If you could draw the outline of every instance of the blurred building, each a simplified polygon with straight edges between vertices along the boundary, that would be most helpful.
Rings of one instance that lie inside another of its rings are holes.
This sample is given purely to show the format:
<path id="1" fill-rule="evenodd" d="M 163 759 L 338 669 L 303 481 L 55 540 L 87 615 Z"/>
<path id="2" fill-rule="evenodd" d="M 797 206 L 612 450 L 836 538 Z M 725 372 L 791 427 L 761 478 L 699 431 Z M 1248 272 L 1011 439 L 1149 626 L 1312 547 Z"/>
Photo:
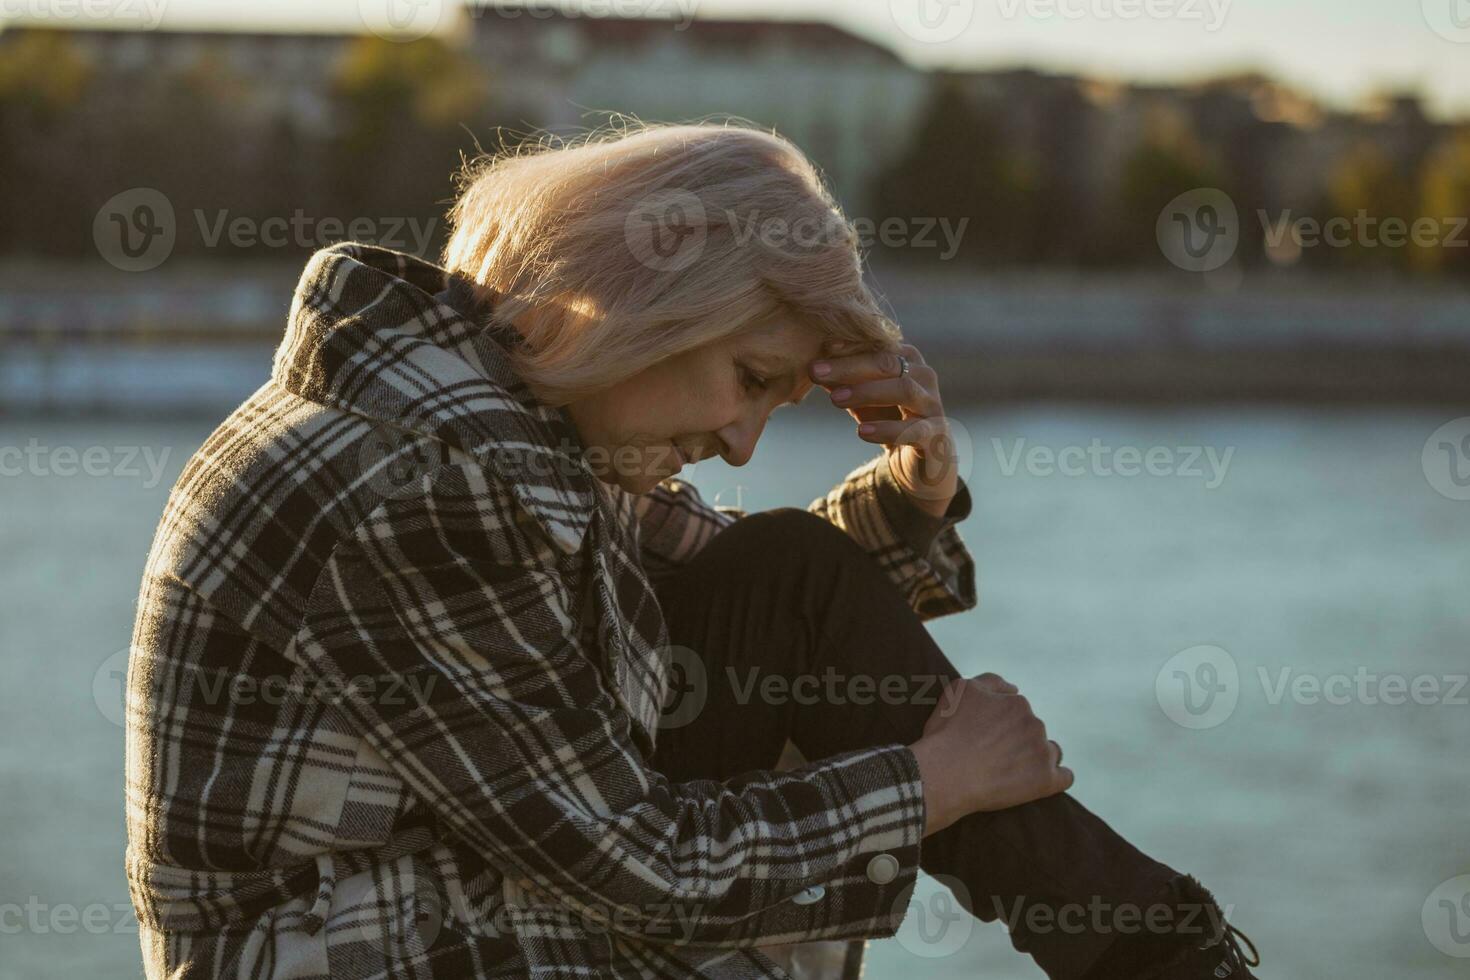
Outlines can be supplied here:
<path id="1" fill-rule="evenodd" d="M 95 86 L 83 110 L 105 111 L 109 102 L 145 100 L 149 89 L 163 81 L 191 76 L 246 80 L 231 108 L 242 113 L 241 124 L 250 125 L 285 120 L 302 127 L 322 129 L 331 123 L 327 95 L 331 76 L 343 52 L 358 35 L 347 33 L 308 33 L 108 29 L 104 27 L 86 27 L 67 30 L 71 50 L 102 84 Z M 0 38 L 0 52 L 25 35 L 28 29 L 10 27 Z"/>
<path id="2" fill-rule="evenodd" d="M 472 8 L 473 51 L 497 73 L 517 102 L 535 105 L 538 124 L 562 132 L 597 124 L 599 112 L 628 112 L 644 120 L 679 121 L 726 113 L 743 116 L 792 138 L 826 173 L 849 210 L 860 208 L 872 178 L 903 149 L 927 90 L 926 74 L 909 66 L 888 49 L 826 22 L 783 20 L 698 20 L 687 22 L 650 18 L 569 16 L 542 9 L 534 16 L 517 9 L 491 5 Z"/>
<path id="3" fill-rule="evenodd" d="M 1345 165 L 1358 166 L 1370 185 L 1376 160 L 1354 161 L 1366 146 L 1388 158 L 1379 167 L 1405 187 L 1416 186 L 1424 162 L 1457 128 L 1428 119 L 1414 95 L 1390 95 L 1358 112 L 1327 111 L 1312 99 L 1259 74 L 1246 74 L 1181 86 L 1128 84 L 1022 69 L 929 73 L 907 64 L 887 47 L 827 22 L 790 20 L 692 20 L 582 15 L 493 3 L 470 6 L 438 40 L 484 73 L 472 84 L 512 127 L 569 134 L 599 125 L 613 112 L 653 121 L 685 121 L 734 114 L 793 138 L 824 171 L 850 216 L 879 218 L 874 184 L 910 151 L 932 112 L 939 83 L 957 84 L 985 117 L 971 161 L 1003 161 L 1024 175 L 1032 201 L 1018 221 L 1044 228 L 1046 240 L 1008 257 L 1014 261 L 1063 263 L 1119 253 L 1110 246 L 1125 184 L 1149 183 L 1150 171 L 1136 169 L 1141 148 L 1161 147 L 1173 176 L 1226 186 L 1244 210 L 1318 207 Z M 343 63 L 373 37 L 365 33 L 293 33 L 113 29 L 83 26 L 60 31 L 51 23 L 8 27 L 0 36 L 0 84 L 56 71 L 58 90 L 71 84 L 61 62 L 86 75 L 85 94 L 53 114 L 43 139 L 27 138 L 37 94 L 0 92 L 0 119 L 10 151 L 0 150 L 11 176 L 39 187 L 48 179 L 105 200 L 107 186 L 132 177 L 106 174 L 107 166 L 177 181 L 208 172 L 259 211 L 313 204 L 359 213 L 368 203 L 342 204 L 331 196 L 348 182 L 331 173 L 324 148 L 346 124 L 333 97 Z M 402 66 L 426 72 L 422 61 L 393 60 L 406 46 L 383 41 L 374 83 L 413 86 Z M 430 174 L 404 173 L 402 180 L 438 191 L 446 168 L 436 156 Z M 229 144 L 224 147 L 199 121 L 227 120 Z M 361 88 L 356 108 L 380 105 L 377 89 Z M 389 196 L 379 174 L 363 181 L 379 201 Z M 16 70 L 16 53 L 43 34 L 47 41 L 29 44 L 29 68 Z M 924 152 L 903 179 L 924 183 Z M 159 162 L 148 155 L 153 154 L 198 156 L 198 160 Z M 457 114 L 444 128 L 484 124 Z M 981 207 L 969 235 L 987 234 Z M 1130 220 L 1150 209 L 1125 200 Z M 1368 205 L 1386 213 L 1396 202 L 1370 199 Z M 409 104 L 446 104 L 443 98 L 420 99 Z"/>
<path id="4" fill-rule="evenodd" d="M 1249 381 L 1257 394 L 1422 397 L 1464 390 L 1466 301 L 1445 268 L 1435 289 L 1383 290 L 1343 251 L 1262 255 L 1255 210 L 1387 215 L 1419 206 L 1424 164 L 1468 128 L 1427 119 L 1416 97 L 1392 94 L 1356 112 L 1333 111 L 1271 79 L 1251 73 L 1180 86 L 1130 84 L 1027 69 L 925 72 L 907 64 L 884 46 L 828 23 L 784 20 L 675 20 L 590 16 L 479 5 L 424 44 L 398 43 L 367 32 L 292 33 L 9 26 L 0 36 L 0 253 L 21 262 L 0 264 L 0 407 L 166 408 L 230 403 L 267 364 L 305 244 L 237 246 L 218 235 L 225 222 L 366 217 L 440 223 L 459 153 L 496 126 L 574 135 L 621 113 L 656 122 L 739 116 L 791 138 L 822 168 L 850 218 L 970 217 L 969 239 L 996 246 L 943 265 L 918 248 L 873 249 L 884 291 L 915 340 L 952 356 L 977 396 L 1090 391 L 1179 399 L 1234 393 Z M 1234 197 L 1245 225 L 1239 265 L 1268 273 L 1234 294 L 1242 278 L 1190 279 L 1162 261 L 1153 224 L 1172 195 L 1217 182 Z M 141 277 L 100 262 L 95 227 L 109 200 L 134 188 L 161 189 L 177 209 L 178 239 L 167 262 Z M 1470 141 L 1440 159 L 1442 210 L 1413 213 L 1464 214 L 1470 205 Z M 1332 282 L 1270 276 L 1289 266 L 1350 274 Z M 1331 347 L 1342 362 L 1323 374 L 1317 354 Z M 1107 276 L 1077 276 L 1081 268 L 1107 268 Z M 27 267 L 37 255 L 62 261 Z"/>

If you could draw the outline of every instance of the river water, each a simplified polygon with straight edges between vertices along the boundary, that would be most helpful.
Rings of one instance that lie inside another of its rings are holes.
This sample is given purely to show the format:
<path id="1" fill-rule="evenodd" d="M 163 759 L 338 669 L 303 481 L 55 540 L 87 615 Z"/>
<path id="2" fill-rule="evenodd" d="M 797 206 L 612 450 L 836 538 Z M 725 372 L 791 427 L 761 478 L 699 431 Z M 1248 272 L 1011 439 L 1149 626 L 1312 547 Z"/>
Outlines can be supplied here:
<path id="1" fill-rule="evenodd" d="M 1463 978 L 1470 969 L 1470 857 L 1470 575 L 1470 504 L 1432 461 L 1458 442 L 1426 440 L 1464 410 L 1314 410 L 1268 406 L 1149 411 L 1054 404 L 953 412 L 968 438 L 967 472 L 976 507 L 960 530 L 978 562 L 979 608 L 929 623 L 933 634 L 965 672 L 998 671 L 1026 692 L 1078 775 L 1073 793 L 1146 851 L 1202 879 L 1267 955 L 1266 977 Z M 145 553 L 172 480 L 213 420 L 24 422 L 0 420 L 0 465 L 0 651 L 6 678 L 0 697 L 0 977 L 138 977 L 137 935 L 123 875 L 122 732 L 117 722 L 117 652 L 126 648 Z M 871 454 L 842 414 L 814 404 L 776 416 L 750 466 L 737 470 L 709 460 L 686 472 L 708 497 L 754 510 L 812 500 Z M 941 895 L 925 882 L 898 938 L 871 944 L 867 976 L 1041 978 L 996 925 L 946 919 Z"/>

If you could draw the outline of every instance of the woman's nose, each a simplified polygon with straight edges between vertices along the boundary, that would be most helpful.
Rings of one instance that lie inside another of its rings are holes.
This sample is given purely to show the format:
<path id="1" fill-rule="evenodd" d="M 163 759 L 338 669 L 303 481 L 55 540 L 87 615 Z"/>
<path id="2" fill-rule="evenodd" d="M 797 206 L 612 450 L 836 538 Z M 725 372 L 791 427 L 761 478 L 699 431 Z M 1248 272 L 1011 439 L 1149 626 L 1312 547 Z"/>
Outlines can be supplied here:
<path id="1" fill-rule="evenodd" d="M 721 454 L 729 465 L 737 467 L 746 465 L 752 457 L 756 445 L 764 426 L 764 419 L 758 420 L 743 420 L 719 430 L 718 435 L 726 450 Z"/>

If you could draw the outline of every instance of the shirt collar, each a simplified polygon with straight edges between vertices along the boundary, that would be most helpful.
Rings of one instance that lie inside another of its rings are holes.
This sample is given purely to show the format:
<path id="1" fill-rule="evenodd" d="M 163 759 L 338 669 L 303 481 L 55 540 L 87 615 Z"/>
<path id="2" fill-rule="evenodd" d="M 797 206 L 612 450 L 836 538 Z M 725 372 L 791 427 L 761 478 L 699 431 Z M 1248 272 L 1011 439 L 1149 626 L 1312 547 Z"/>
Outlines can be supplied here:
<path id="1" fill-rule="evenodd" d="M 508 352 L 525 341 L 511 325 L 495 317 L 493 295 L 483 295 L 471 281 L 416 256 L 373 245 L 348 242 L 322 248 L 307 262 L 293 299 L 285 337 L 275 356 L 272 377 L 277 383 L 304 398 L 415 431 L 469 453 L 500 476 L 557 547 L 568 554 L 578 551 L 596 508 L 596 479 L 586 462 L 585 449 L 566 409 L 539 403 L 515 369 Z"/>

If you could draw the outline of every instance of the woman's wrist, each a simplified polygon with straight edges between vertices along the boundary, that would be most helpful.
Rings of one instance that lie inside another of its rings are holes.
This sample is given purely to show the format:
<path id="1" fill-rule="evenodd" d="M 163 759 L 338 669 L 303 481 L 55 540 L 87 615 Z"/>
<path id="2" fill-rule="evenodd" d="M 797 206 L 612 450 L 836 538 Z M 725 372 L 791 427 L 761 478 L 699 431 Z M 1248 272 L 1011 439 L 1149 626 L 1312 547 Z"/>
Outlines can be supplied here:
<path id="1" fill-rule="evenodd" d="M 953 804 L 947 789 L 947 781 L 942 778 L 938 761 L 934 754 L 934 747 L 929 739 L 923 738 L 908 746 L 917 761 L 922 785 L 925 811 L 925 827 L 922 835 L 927 837 L 946 828 L 963 814 L 953 813 Z"/>

